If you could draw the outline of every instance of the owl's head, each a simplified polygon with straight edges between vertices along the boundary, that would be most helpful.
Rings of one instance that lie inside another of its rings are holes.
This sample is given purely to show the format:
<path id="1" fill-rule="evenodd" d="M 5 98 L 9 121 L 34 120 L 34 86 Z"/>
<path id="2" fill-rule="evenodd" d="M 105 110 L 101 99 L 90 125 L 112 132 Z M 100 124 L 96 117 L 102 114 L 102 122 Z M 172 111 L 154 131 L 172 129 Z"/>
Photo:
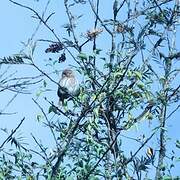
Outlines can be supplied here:
<path id="1" fill-rule="evenodd" d="M 63 70 L 62 74 L 62 78 L 65 77 L 70 77 L 68 78 L 73 77 L 74 77 L 74 74 L 72 70 L 70 69 L 67 69 Z"/>

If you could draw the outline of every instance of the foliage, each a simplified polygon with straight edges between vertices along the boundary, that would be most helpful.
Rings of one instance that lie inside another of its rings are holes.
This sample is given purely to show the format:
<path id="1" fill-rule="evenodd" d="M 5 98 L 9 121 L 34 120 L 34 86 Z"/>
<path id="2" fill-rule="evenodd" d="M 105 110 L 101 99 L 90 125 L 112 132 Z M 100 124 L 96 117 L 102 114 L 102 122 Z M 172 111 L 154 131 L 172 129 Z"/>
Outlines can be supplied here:
<path id="1" fill-rule="evenodd" d="M 67 34 L 63 38 L 59 37 L 54 28 L 48 24 L 54 13 L 49 14 L 45 19 L 45 11 L 42 15 L 32 8 L 14 1 L 8 0 L 12 3 L 32 12 L 34 18 L 38 19 L 43 27 L 48 29 L 50 33 L 54 36 L 55 40 L 40 39 L 39 41 L 50 43 L 44 51 L 49 57 L 45 66 L 55 69 L 54 74 L 58 74 L 57 67 L 67 61 L 83 80 L 80 84 L 80 94 L 66 101 L 65 107 L 60 107 L 47 96 L 41 100 L 43 92 L 49 92 L 49 82 L 54 83 L 58 88 L 58 83 L 42 67 L 37 65 L 35 53 L 38 44 L 38 40 L 30 40 L 24 51 L 17 55 L 2 58 L 0 64 L 27 64 L 39 71 L 44 79 L 43 84 L 33 100 L 42 113 L 37 115 L 37 120 L 48 128 L 53 137 L 55 148 L 50 151 L 48 147 L 32 135 L 39 150 L 34 150 L 23 144 L 20 137 L 15 137 L 15 132 L 11 133 L 0 147 L 0 179 L 12 179 L 17 178 L 36 179 L 40 178 L 49 179 L 88 179 L 92 180 L 101 179 L 152 179 L 152 172 L 154 172 L 153 179 L 180 179 L 171 175 L 171 171 L 176 165 L 175 159 L 179 159 L 174 151 L 170 157 L 172 149 L 168 145 L 168 131 L 167 122 L 178 109 L 179 93 L 180 86 L 178 80 L 179 70 L 177 66 L 180 54 L 176 46 L 176 30 L 178 29 L 180 4 L 171 0 L 158 1 L 154 0 L 133 1 L 127 0 L 120 1 L 116 0 L 110 1 L 112 13 L 106 20 L 101 12 L 104 8 L 103 3 L 98 0 L 94 1 L 88 0 L 64 0 L 63 2 L 68 19 L 68 23 L 62 27 Z M 96 17 L 91 19 L 92 29 L 81 29 L 81 23 L 90 11 Z M 3 146 L 9 142 L 17 147 L 8 153 Z M 83 15 L 74 13 L 79 6 L 83 9 Z M 178 139 L 174 144 L 179 148 L 180 144 Z M 135 128 L 139 129 L 136 135 L 132 133 Z M 44 103 L 48 106 L 48 110 L 43 107 Z M 42 162 L 37 161 L 37 157 L 42 160 Z M 48 0 L 47 6 L 52 1 Z M 145 127 L 148 132 L 143 132 Z M 56 58 L 50 57 L 56 54 Z M 132 142 L 133 148 L 129 146 Z"/>

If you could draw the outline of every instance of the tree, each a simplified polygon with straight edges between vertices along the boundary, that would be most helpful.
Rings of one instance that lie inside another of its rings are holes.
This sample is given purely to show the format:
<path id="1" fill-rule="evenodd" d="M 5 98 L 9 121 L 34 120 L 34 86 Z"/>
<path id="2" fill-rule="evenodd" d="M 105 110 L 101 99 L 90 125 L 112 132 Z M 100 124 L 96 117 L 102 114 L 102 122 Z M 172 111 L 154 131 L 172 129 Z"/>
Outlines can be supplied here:
<path id="1" fill-rule="evenodd" d="M 49 129 L 56 147 L 49 153 L 49 147 L 39 141 L 37 137 L 32 136 L 39 149 L 38 151 L 23 145 L 10 134 L 5 142 L 15 143 L 17 148 L 16 153 L 1 153 L 1 178 L 25 177 L 29 179 L 38 179 L 43 177 L 47 179 L 155 179 L 180 179 L 171 173 L 171 169 L 176 168 L 175 160 L 179 156 L 168 146 L 171 142 L 169 140 L 167 121 L 179 110 L 179 92 L 180 86 L 178 82 L 179 69 L 178 69 L 180 53 L 176 45 L 179 19 L 179 1 L 165 0 L 161 1 L 153 0 L 134 1 L 126 0 L 121 1 L 115 0 L 106 3 L 110 4 L 112 13 L 108 13 L 109 17 L 105 18 L 104 5 L 100 0 L 93 1 L 89 0 L 62 0 L 68 21 L 63 27 L 66 33 L 62 38 L 53 27 L 50 22 L 55 12 L 46 15 L 47 8 L 51 1 L 47 1 L 47 5 L 42 14 L 31 7 L 12 0 L 8 0 L 13 4 L 30 11 L 35 19 L 39 22 L 36 33 L 41 25 L 52 34 L 53 39 L 37 39 L 31 38 L 23 51 L 14 56 L 1 58 L 1 64 L 26 64 L 36 69 L 44 79 L 43 84 L 45 91 L 50 87 L 49 82 L 54 83 L 58 89 L 58 84 L 51 73 L 44 70 L 45 66 L 36 64 L 35 52 L 39 42 L 48 43 L 48 47 L 44 51 L 50 56 L 48 64 L 56 70 L 58 65 L 68 61 L 82 80 L 80 84 L 80 92 L 78 96 L 73 96 L 60 107 L 47 96 L 44 97 L 43 101 L 33 98 L 34 102 L 43 114 L 36 117 Z M 85 19 L 90 21 L 91 29 L 80 27 Z M 75 13 L 81 7 L 84 15 Z M 90 12 L 94 14 L 91 19 L 86 18 Z M 52 53 L 58 54 L 58 58 L 51 58 Z M 174 143 L 178 149 L 180 144 L 178 140 Z M 49 109 L 43 107 L 44 101 Z M 138 127 L 136 134 L 133 130 Z M 36 159 L 37 155 L 42 162 Z M 31 51 L 26 51 L 27 46 Z M 53 73 L 59 74 L 57 70 Z M 43 97 L 41 93 L 37 95 Z"/>

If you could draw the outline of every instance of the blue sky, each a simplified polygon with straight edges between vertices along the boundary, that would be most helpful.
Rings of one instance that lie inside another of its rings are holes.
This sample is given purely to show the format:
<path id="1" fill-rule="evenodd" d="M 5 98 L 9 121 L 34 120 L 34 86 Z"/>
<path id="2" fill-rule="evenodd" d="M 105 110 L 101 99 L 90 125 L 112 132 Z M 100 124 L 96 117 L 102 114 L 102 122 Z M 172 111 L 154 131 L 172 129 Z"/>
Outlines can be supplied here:
<path id="1" fill-rule="evenodd" d="M 32 13 L 22 8 L 18 7 L 11 3 L 7 0 L 2 0 L 0 7 L 0 21 L 1 25 L 0 32 L 0 57 L 8 56 L 19 52 L 23 47 L 22 42 L 27 42 L 28 38 L 32 35 L 37 25 L 37 20 L 32 18 Z M 30 89 L 32 93 L 31 95 L 24 95 L 20 94 L 6 110 L 6 112 L 17 112 L 17 114 L 10 116 L 0 116 L 0 124 L 1 128 L 6 128 L 10 129 L 14 128 L 23 117 L 26 117 L 25 123 L 22 125 L 21 131 L 27 138 L 28 143 L 33 143 L 32 138 L 29 137 L 31 132 L 36 136 L 43 139 L 43 141 L 51 146 L 53 146 L 49 137 L 46 137 L 47 129 L 42 127 L 42 125 L 36 121 L 36 115 L 40 113 L 40 111 L 37 107 L 32 101 L 32 97 L 36 98 L 36 94 L 39 90 L 39 86 L 35 86 Z M 64 33 L 62 30 L 62 25 L 66 23 L 66 17 L 64 13 L 64 8 L 62 4 L 59 0 L 53 0 L 47 12 L 57 12 L 52 18 L 49 23 L 55 28 L 55 30 L 60 37 L 64 37 Z M 173 140 L 180 139 L 179 128 L 178 124 L 180 113 L 178 112 L 168 121 L 169 135 Z M 16 65 L 10 68 L 9 72 L 15 72 L 18 68 L 17 76 L 31 76 L 39 74 L 38 72 L 29 66 Z M 38 49 L 35 53 L 36 63 L 45 70 L 48 67 L 44 67 L 45 60 L 48 56 L 43 52 L 48 44 L 43 44 L 39 43 Z M 31 6 L 41 12 L 43 6 L 44 8 L 47 1 L 42 0 L 38 3 L 34 1 L 21 0 L 20 2 L 24 3 Z M 1 110 L 14 95 L 8 91 L 0 94 L 0 108 Z M 41 38 L 50 39 L 54 36 L 43 27 L 41 27 L 37 34 L 35 38 Z M 49 97 L 55 102 L 57 101 L 56 92 L 57 87 L 53 83 L 49 82 L 50 92 L 47 92 Z M 83 30 L 87 30 L 91 28 L 92 24 L 85 19 L 82 19 L 81 28 Z M 100 13 L 108 12 L 110 4 L 109 2 L 104 3 L 104 10 Z M 70 62 L 68 62 L 57 66 L 58 70 L 62 70 L 63 68 L 68 66 Z M 175 151 L 180 155 L 180 150 L 176 150 L 174 143 L 170 143 Z M 174 169 L 174 174 L 178 176 L 178 168 Z M 58 82 L 58 76 L 53 75 L 53 78 Z M 93 17 L 93 14 L 89 13 L 89 18 Z M 77 14 L 83 10 L 81 9 L 77 10 Z M 5 70 L 6 67 L 2 67 L 0 70 Z M 143 126 L 146 128 L 145 131 L 148 129 L 148 126 Z M 103 45 L 104 45 L 102 39 L 100 39 Z M 104 18 L 106 18 L 106 14 L 104 14 Z M 135 129 L 133 133 L 137 133 Z M 0 134 L 2 138 L 4 134 Z M 180 37 L 179 33 L 178 35 L 179 39 Z M 129 150 L 131 147 L 129 144 Z M 46 109 L 49 108 L 45 106 Z"/>

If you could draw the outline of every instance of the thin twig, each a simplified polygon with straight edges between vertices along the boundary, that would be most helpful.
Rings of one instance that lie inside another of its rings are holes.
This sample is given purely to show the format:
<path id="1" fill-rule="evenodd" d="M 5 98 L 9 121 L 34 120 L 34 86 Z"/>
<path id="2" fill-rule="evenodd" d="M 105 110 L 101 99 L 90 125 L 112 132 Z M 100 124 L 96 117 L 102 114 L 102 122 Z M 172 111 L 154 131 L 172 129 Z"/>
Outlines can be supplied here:
<path id="1" fill-rule="evenodd" d="M 61 45 L 62 43 L 60 39 L 56 33 L 55 34 L 55 30 L 50 27 L 44 19 L 43 21 L 43 18 L 36 12 L 38 11 L 36 11 L 32 8 L 28 6 L 18 3 L 12 0 L 8 0 L 11 2 L 12 2 L 12 3 L 24 8 L 29 10 L 35 14 L 40 21 L 41 22 L 45 25 L 45 26 L 54 36 Z M 75 57 L 74 56 L 69 49 L 65 46 L 64 47 L 75 61 L 79 64 Z"/>
<path id="2" fill-rule="evenodd" d="M 108 29 L 106 25 L 105 26 L 103 22 L 97 13 L 93 4 L 91 0 L 88 0 L 89 3 L 93 12 L 97 18 L 99 20 L 101 24 L 110 35 L 113 36 L 112 32 L 110 32 L 112 31 Z"/>
<path id="3" fill-rule="evenodd" d="M 66 142 L 64 146 L 60 152 L 59 152 L 57 160 L 54 166 L 53 167 L 52 171 L 51 178 L 54 179 L 56 175 L 61 162 L 68 148 L 69 147 L 74 136 L 74 134 L 78 127 L 81 120 L 85 118 L 87 113 L 89 112 L 89 108 L 88 108 L 86 109 L 85 109 L 82 111 L 80 116 L 79 116 L 75 122 L 74 126 L 72 127 L 66 137 Z"/>
<path id="4" fill-rule="evenodd" d="M 130 158 L 126 161 L 126 165 L 131 162 L 138 153 L 147 143 L 156 133 L 158 131 L 154 131 L 151 135 L 151 136 L 146 139 L 142 144 L 136 151 L 132 156 L 131 154 L 131 158 Z M 158 129 L 158 128 L 157 127 L 157 129 Z"/>
<path id="5" fill-rule="evenodd" d="M 33 102 L 37 105 L 43 114 L 49 126 L 54 139 L 56 143 L 56 146 L 58 146 L 57 138 L 56 137 L 52 127 L 51 128 L 50 123 L 46 115 L 46 114 L 43 109 L 36 100 L 32 98 Z"/>
<path id="6" fill-rule="evenodd" d="M 2 111 L 6 111 L 5 110 L 12 102 L 17 96 L 19 93 L 16 93 L 9 101 L 5 106 L 0 112 L 0 114 L 4 112 Z"/>
<path id="7" fill-rule="evenodd" d="M 180 105 L 178 105 L 167 117 L 166 119 L 169 119 L 180 107 Z"/>
<path id="8" fill-rule="evenodd" d="M 78 41 L 75 34 L 75 30 L 74 27 L 72 19 L 73 21 L 73 17 L 70 11 L 67 3 L 69 1 L 65 0 L 64 0 L 64 4 L 68 18 L 70 25 L 70 31 L 72 32 L 73 38 L 77 48 L 76 49 L 78 48 L 79 53 L 80 51 L 80 46 L 78 45 Z"/>
<path id="9" fill-rule="evenodd" d="M 49 158 L 48 157 L 45 150 L 42 146 L 37 140 L 33 134 L 31 132 L 31 135 L 33 138 L 35 142 L 39 147 L 44 154 L 46 156 L 44 157 L 41 155 L 42 158 L 45 159 Z M 45 158 L 45 157 L 46 157 L 47 158 Z"/>
<path id="10" fill-rule="evenodd" d="M 35 36 L 39 29 L 41 24 L 41 19 L 39 23 L 35 29 L 35 30 L 32 35 L 30 39 L 32 40 Z M 46 12 L 51 0 L 48 0 L 47 4 L 46 4 L 43 14 L 42 12 L 42 17 L 43 19 Z M 47 23 L 47 18 L 46 21 Z"/>
<path id="11" fill-rule="evenodd" d="M 100 159 L 99 157 L 99 159 L 94 166 L 88 173 L 86 176 L 86 179 L 88 179 L 91 174 L 96 168 L 105 156 L 112 148 L 115 143 L 116 142 L 118 137 L 120 134 L 122 130 L 122 128 L 116 135 L 114 139 L 108 148 L 104 153 Z"/>
<path id="12" fill-rule="evenodd" d="M 12 130 L 11 134 L 7 137 L 3 143 L 1 144 L 0 149 L 0 151 L 5 144 L 6 143 L 9 141 L 16 132 L 20 127 L 24 121 L 25 120 L 25 116 L 20 122 L 17 127 L 13 130 Z"/>

